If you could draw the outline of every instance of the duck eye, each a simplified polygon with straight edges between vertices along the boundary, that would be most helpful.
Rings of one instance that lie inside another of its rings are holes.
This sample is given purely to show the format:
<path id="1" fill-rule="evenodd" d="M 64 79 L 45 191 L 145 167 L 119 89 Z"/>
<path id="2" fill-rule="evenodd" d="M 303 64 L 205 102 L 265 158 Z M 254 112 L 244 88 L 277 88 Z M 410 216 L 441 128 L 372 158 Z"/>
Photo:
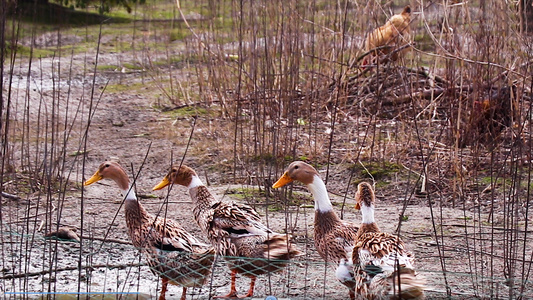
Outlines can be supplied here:
<path id="1" fill-rule="evenodd" d="M 298 169 L 299 167 L 300 166 L 295 166 L 294 169 Z"/>
<path id="2" fill-rule="evenodd" d="M 105 166 L 106 168 L 111 166 L 109 165 L 111 164 L 106 164 Z"/>

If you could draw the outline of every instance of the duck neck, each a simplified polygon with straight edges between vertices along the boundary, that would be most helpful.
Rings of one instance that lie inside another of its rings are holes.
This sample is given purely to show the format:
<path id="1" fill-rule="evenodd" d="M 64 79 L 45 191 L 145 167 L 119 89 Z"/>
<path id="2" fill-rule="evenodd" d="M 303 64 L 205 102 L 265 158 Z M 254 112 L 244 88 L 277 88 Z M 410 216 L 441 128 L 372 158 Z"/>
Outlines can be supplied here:
<path id="1" fill-rule="evenodd" d="M 375 222 L 374 217 L 374 205 L 371 205 L 370 207 L 363 204 L 361 207 L 362 219 L 362 223 L 357 232 L 356 239 L 357 240 L 358 239 L 363 235 L 367 233 L 379 233 L 380 229 L 379 228 Z"/>
<path id="2" fill-rule="evenodd" d="M 134 188 L 129 184 L 129 180 L 126 175 L 125 177 L 117 180 L 116 181 L 122 191 L 122 194 L 125 195 L 125 200 L 124 209 L 126 222 L 128 229 L 128 233 L 135 247 L 145 247 L 144 242 L 145 244 L 144 238 L 139 238 L 139 234 L 138 234 L 141 230 L 143 222 L 145 222 L 150 219 L 149 215 L 141 204 L 138 200 L 135 193 Z"/>
<path id="3" fill-rule="evenodd" d="M 127 189 L 123 189 L 122 191 L 125 196 L 125 210 L 127 215 L 138 217 L 139 216 L 141 217 L 146 215 L 147 213 L 144 208 L 138 200 L 136 196 L 136 194 L 133 188 L 134 187 L 128 187 Z"/>
<path id="4" fill-rule="evenodd" d="M 203 182 L 201 180 L 197 175 L 193 175 L 191 179 L 191 181 L 188 186 L 187 186 L 189 190 L 196 187 L 200 186 L 204 186 Z"/>
<path id="5" fill-rule="evenodd" d="M 322 213 L 326 213 L 332 210 L 332 205 L 325 185 L 321 178 L 317 175 L 314 175 L 314 181 L 308 184 L 308 188 L 312 194 L 314 199 L 315 205 L 315 210 Z"/>
<path id="6" fill-rule="evenodd" d="M 375 223 L 374 214 L 374 205 L 366 206 L 364 203 L 362 206 L 361 204 L 362 223 L 363 224 L 371 224 Z"/>
<path id="7" fill-rule="evenodd" d="M 207 189 L 201 180 L 198 176 L 194 175 L 191 180 L 190 184 L 188 186 L 190 196 L 193 201 L 197 206 L 204 207 L 209 206 L 215 202 L 213 197 Z"/>
<path id="8" fill-rule="evenodd" d="M 127 215 L 132 216 L 143 216 L 147 214 L 143 207 L 138 201 L 133 186 L 131 186 L 127 177 L 121 178 L 116 181 L 122 191 L 122 194 L 125 195 L 125 210 Z"/>
<path id="9" fill-rule="evenodd" d="M 130 201 L 129 202 L 133 201 L 137 202 L 137 199 L 136 194 L 133 187 L 129 186 L 128 188 L 122 190 L 122 194 L 125 195 L 125 200 L 126 202 Z"/>
<path id="10" fill-rule="evenodd" d="M 125 172 L 123 171 L 114 176 L 112 179 L 113 179 L 121 190 L 123 195 L 125 196 L 125 200 L 132 200 L 137 201 L 137 198 L 134 189 L 130 184 L 129 179 Z"/>

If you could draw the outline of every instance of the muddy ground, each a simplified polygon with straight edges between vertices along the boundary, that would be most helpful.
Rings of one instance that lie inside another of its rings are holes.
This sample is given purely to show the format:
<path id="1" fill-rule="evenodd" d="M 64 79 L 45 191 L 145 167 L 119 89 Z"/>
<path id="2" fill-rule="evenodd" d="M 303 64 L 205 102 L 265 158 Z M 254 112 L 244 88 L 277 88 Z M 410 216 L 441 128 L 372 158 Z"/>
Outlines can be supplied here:
<path id="1" fill-rule="evenodd" d="M 154 299 L 159 295 L 160 283 L 145 264 L 145 260 L 128 242 L 120 192 L 113 182 L 106 180 L 82 189 L 80 183 L 94 173 L 100 163 L 110 158 L 117 159 L 127 168 L 138 170 L 147 156 L 135 186 L 143 204 L 151 214 L 166 208 L 167 217 L 180 222 L 190 232 L 206 242 L 190 215 L 192 205 L 184 188 L 175 187 L 166 205 L 164 192 L 152 192 L 151 188 L 164 176 L 172 159 L 176 161 L 183 155 L 193 122 L 190 116 L 175 116 L 161 111 L 158 105 L 164 97 L 156 87 L 156 78 L 148 76 L 146 70 L 129 70 L 121 68 L 94 73 L 86 68 L 95 62 L 96 52 L 90 52 L 59 58 L 43 58 L 28 71 L 28 60 L 21 59 L 15 67 L 11 84 L 13 99 L 17 106 L 13 119 L 23 120 L 25 95 L 30 95 L 29 112 L 32 126 L 38 126 L 35 118 L 46 113 L 39 109 L 39 99 L 44 99 L 47 106 L 53 99 L 59 99 L 61 108 L 65 110 L 69 87 L 69 113 L 73 116 L 81 102 L 79 115 L 75 119 L 66 153 L 78 151 L 87 123 L 93 78 L 98 96 L 109 80 L 109 85 L 136 86 L 132 89 L 112 90 L 103 93 L 96 108 L 88 131 L 86 156 L 67 156 L 68 171 L 62 174 L 71 182 L 66 190 L 49 195 L 37 192 L 28 194 L 18 193 L 14 185 L 6 185 L 6 191 L 22 196 L 18 199 L 2 198 L 3 226 L 2 249 L 4 259 L 1 272 L 0 291 L 5 299 L 22 298 L 19 292 L 30 293 L 35 292 L 140 293 L 147 298 Z M 484 252 L 492 245 L 475 243 L 490 243 L 487 239 L 465 240 L 465 230 L 472 239 L 472 231 L 484 236 L 489 230 L 480 226 L 489 216 L 447 207 L 430 206 L 427 198 L 414 198 L 406 205 L 401 230 L 403 239 L 417 258 L 416 267 L 428 281 L 428 299 L 446 298 L 446 286 L 442 270 L 447 269 L 446 278 L 454 299 L 466 299 L 493 290 L 493 297 L 505 297 L 509 286 L 500 278 L 495 278 L 491 289 L 484 280 L 491 275 L 487 266 L 489 258 Z M 270 295 L 293 299 L 346 299 L 347 291 L 335 278 L 333 267 L 326 267 L 314 248 L 312 232 L 313 208 L 303 205 L 273 210 L 267 205 L 255 205 L 269 227 L 277 231 L 286 231 L 287 219 L 296 244 L 306 255 L 296 259 L 285 271 L 258 278 L 255 293 L 258 300 Z M 231 121 L 218 117 L 204 116 L 198 118 L 192 144 L 184 163 L 195 168 L 217 197 L 233 197 L 237 201 L 245 201 L 233 191 L 253 187 L 232 182 L 231 173 L 220 167 L 212 169 L 212 161 L 220 162 L 233 158 L 224 156 L 225 150 L 217 151 L 217 145 L 209 144 L 201 135 L 218 135 L 221 144 L 232 144 Z M 405 182 L 393 180 L 385 189 L 377 189 L 378 200 L 376 216 L 382 229 L 388 233 L 396 230 L 400 214 L 404 208 Z M 229 289 L 229 272 L 222 262 L 215 266 L 210 284 L 192 292 L 187 299 L 206 299 L 210 296 L 225 294 Z M 58 223 L 62 226 L 71 226 L 84 236 L 83 242 L 46 240 L 43 236 Z M 333 168 L 331 172 L 341 174 L 327 184 L 335 207 L 340 214 L 347 177 L 347 172 Z M 131 53 L 102 50 L 98 57 L 98 64 L 103 65 L 136 60 Z M 72 77 L 60 79 L 60 89 L 51 82 L 56 75 L 52 70 L 60 61 L 62 68 L 72 67 Z M 353 208 L 353 200 L 349 193 L 343 219 L 359 222 L 361 216 Z M 171 286 L 167 296 L 171 299 L 179 298 L 182 288 Z M 249 279 L 238 278 L 238 289 L 242 294 L 247 290 Z M 309 197 L 308 204 L 313 204 L 305 188 L 297 187 L 298 191 Z M 75 43 L 77 38 L 65 36 L 63 43 Z M 502 263 L 495 263 L 494 273 L 500 274 Z M 45 205 L 51 200 L 58 205 L 53 209 Z M 435 230 L 445 238 L 436 240 Z M 503 234 L 495 232 L 496 239 L 503 238 Z M 533 291 L 526 292 L 527 297 L 533 297 Z M 177 44 L 173 51 L 184 48 Z M 226 135 L 218 132 L 228 129 Z M 80 263 L 83 271 L 76 270 Z M 85 157 L 85 170 L 82 162 Z"/>

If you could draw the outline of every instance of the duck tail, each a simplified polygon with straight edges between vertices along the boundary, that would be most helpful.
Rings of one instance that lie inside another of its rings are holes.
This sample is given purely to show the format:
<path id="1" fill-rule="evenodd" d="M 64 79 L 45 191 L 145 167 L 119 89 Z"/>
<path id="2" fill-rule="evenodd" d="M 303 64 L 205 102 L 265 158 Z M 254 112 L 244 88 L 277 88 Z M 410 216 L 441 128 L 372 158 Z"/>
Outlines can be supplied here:
<path id="1" fill-rule="evenodd" d="M 286 234 L 272 234 L 264 243 L 267 248 L 264 255 L 266 259 L 285 260 L 289 260 L 295 257 L 302 255 L 303 253 L 299 250 L 290 242 L 291 236 Z"/>
<path id="2" fill-rule="evenodd" d="M 198 252 L 194 254 L 192 258 L 196 261 L 198 265 L 203 266 L 204 266 L 209 269 L 210 269 L 212 264 L 214 260 L 215 254 L 216 253 L 214 248 L 213 247 L 209 247 L 202 252 Z"/>
<path id="3" fill-rule="evenodd" d="M 397 299 L 423 299 L 424 297 L 425 283 L 426 285 L 425 279 L 418 275 L 416 273 L 413 269 L 409 268 L 401 268 L 400 270 L 393 272 L 390 278 L 391 282 L 391 286 L 393 287 L 395 296 L 399 293 L 400 297 Z"/>

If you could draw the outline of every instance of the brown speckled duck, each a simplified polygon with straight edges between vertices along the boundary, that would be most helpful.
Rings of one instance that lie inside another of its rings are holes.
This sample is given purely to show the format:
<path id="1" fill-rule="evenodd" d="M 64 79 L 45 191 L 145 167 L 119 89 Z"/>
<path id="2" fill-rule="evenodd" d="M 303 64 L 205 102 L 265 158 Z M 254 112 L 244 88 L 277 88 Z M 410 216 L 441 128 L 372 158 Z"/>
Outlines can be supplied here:
<path id="1" fill-rule="evenodd" d="M 177 184 L 188 187 L 191 198 L 195 204 L 193 212 L 196 222 L 215 248 L 217 253 L 225 258 L 231 271 L 231 283 L 230 292 L 226 295 L 218 298 L 238 297 L 235 284 L 236 274 L 240 273 L 251 278 L 250 286 L 246 295 L 239 297 L 253 297 L 256 276 L 270 272 L 278 271 L 285 267 L 288 260 L 301 254 L 291 243 L 289 235 L 274 232 L 261 223 L 260 217 L 256 211 L 247 205 L 225 200 L 216 200 L 199 178 L 194 170 L 189 167 L 183 166 L 174 166 L 159 184 L 152 189 L 157 190 L 161 189 L 171 184 Z"/>
<path id="2" fill-rule="evenodd" d="M 375 195 L 372 186 L 365 182 L 361 182 L 356 193 L 356 209 L 360 209 L 362 214 L 362 222 L 357 235 L 352 257 L 356 282 L 355 292 L 358 299 L 424 299 L 424 280 L 417 275 L 413 266 L 414 258 L 412 254 L 405 250 L 405 244 L 400 238 L 387 233 L 381 232 L 374 219 Z"/>
<path id="3" fill-rule="evenodd" d="M 355 284 L 353 270 L 351 263 L 352 252 L 358 228 L 355 224 L 342 221 L 336 214 L 330 201 L 326 187 L 315 168 L 305 162 L 299 161 L 292 162 L 280 179 L 273 186 L 273 188 L 279 188 L 295 180 L 304 183 L 313 195 L 315 206 L 314 235 L 315 246 L 319 254 L 325 261 L 337 264 L 336 276 L 339 281 L 349 288 L 349 294 L 351 299 L 355 299 L 354 290 Z"/>
<path id="4" fill-rule="evenodd" d="M 205 282 L 210 272 L 214 258 L 214 249 L 202 243 L 189 233 L 180 225 L 174 221 L 160 217 L 156 217 L 148 213 L 137 199 L 136 195 L 130 185 L 128 176 L 122 167 L 117 162 L 107 161 L 101 165 L 91 178 L 84 182 L 85 187 L 102 179 L 113 179 L 125 195 L 125 216 L 129 235 L 134 246 L 143 252 L 153 273 L 161 277 L 162 287 L 159 300 L 164 300 L 168 283 L 182 286 L 183 290 L 181 299 L 185 300 L 187 287 L 201 287 Z"/>

